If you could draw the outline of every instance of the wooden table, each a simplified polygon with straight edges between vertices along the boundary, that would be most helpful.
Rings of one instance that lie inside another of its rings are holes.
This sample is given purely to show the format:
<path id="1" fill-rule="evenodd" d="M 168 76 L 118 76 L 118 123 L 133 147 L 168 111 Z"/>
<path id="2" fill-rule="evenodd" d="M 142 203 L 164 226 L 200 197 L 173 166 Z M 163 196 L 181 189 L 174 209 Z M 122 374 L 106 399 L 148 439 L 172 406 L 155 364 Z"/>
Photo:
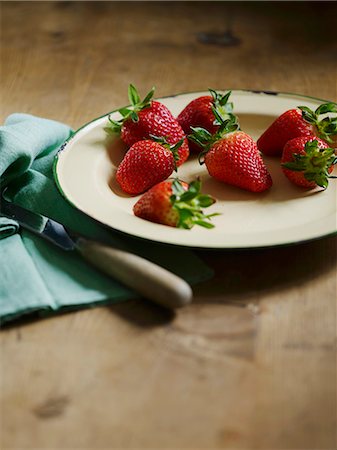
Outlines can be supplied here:
<path id="1" fill-rule="evenodd" d="M 172 315 L 144 301 L 131 301 L 114 306 L 82 311 L 40 321 L 22 322 L 1 331 L 1 448 L 64 449 L 160 448 L 291 449 L 336 449 L 336 302 L 336 239 L 330 238 L 298 246 L 254 251 L 200 252 L 203 259 L 217 271 L 214 279 L 195 288 L 195 303 Z M 336 101 L 336 45 L 334 17 L 337 4 L 320 2 L 250 3 L 161 3 L 1 2 L 2 38 L 2 119 L 16 110 L 67 122 L 76 128 L 87 121 L 125 103 L 127 86 L 132 81 L 143 92 L 154 84 L 157 96 L 184 91 L 202 90 L 208 87 L 263 89 L 296 92 Z M 242 40 L 241 45 L 230 47 L 209 46 L 196 42 L 197 31 L 223 31 L 228 13 L 234 14 L 234 32 Z"/>

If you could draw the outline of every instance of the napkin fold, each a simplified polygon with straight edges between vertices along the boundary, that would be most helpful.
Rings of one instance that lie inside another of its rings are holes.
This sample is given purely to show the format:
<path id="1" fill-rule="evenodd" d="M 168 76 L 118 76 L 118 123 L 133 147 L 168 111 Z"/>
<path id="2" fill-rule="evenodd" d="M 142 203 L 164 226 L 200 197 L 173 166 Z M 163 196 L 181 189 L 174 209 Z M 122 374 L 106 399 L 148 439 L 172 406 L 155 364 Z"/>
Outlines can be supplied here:
<path id="1" fill-rule="evenodd" d="M 0 129 L 0 175 L 2 191 L 6 187 L 5 195 L 8 199 L 28 209 L 54 219 L 83 235 L 140 255 L 155 262 L 177 274 L 192 284 L 208 279 L 214 273 L 193 252 L 185 249 L 158 244 L 123 236 L 103 226 L 74 208 L 61 196 L 54 182 L 52 168 L 55 155 L 63 142 L 71 136 L 72 130 L 66 125 L 54 121 L 25 114 L 12 114 Z M 124 300 L 137 297 L 136 293 L 87 264 L 76 252 L 65 252 L 26 230 L 21 230 L 14 220 L 0 216 L 0 249 L 1 267 L 0 290 L 0 322 L 3 323 L 33 311 L 43 313 L 61 310 L 65 308 L 77 308 L 99 304 L 110 304 Z"/>

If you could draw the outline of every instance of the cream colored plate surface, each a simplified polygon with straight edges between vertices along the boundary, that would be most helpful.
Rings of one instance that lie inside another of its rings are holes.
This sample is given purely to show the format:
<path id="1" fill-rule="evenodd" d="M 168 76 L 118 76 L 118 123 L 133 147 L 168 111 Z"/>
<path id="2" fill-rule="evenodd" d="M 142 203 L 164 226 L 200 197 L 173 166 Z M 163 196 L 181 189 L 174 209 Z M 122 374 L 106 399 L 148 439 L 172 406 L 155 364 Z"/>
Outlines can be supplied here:
<path id="1" fill-rule="evenodd" d="M 155 241 L 184 246 L 207 248 L 238 248 L 261 247 L 289 244 L 313 239 L 336 233 L 337 228 L 336 205 L 336 187 L 333 180 L 326 191 L 305 191 L 292 185 L 281 172 L 279 159 L 264 158 L 271 173 L 274 184 L 270 191 L 262 194 L 254 194 L 223 184 L 209 177 L 205 166 L 200 166 L 194 157 L 180 168 L 178 172 L 180 178 L 189 181 L 200 175 L 203 182 L 203 191 L 217 197 L 217 203 L 207 209 L 207 212 L 221 212 L 220 216 L 214 217 L 213 222 L 216 228 L 209 230 L 196 226 L 191 230 L 176 229 L 142 220 L 133 215 L 132 208 L 139 197 L 128 197 L 119 190 L 114 180 L 115 169 L 124 154 L 117 141 L 108 143 L 103 129 L 109 119 L 107 115 L 91 122 L 80 129 L 65 145 L 56 160 L 54 170 L 58 186 L 65 198 L 81 211 L 111 228 L 139 237 Z M 271 94 L 242 91 L 233 91 L 231 98 L 235 106 L 235 111 L 239 117 L 241 128 L 257 139 L 263 131 L 277 116 L 288 109 L 301 105 L 315 108 L 323 101 L 289 94 Z M 161 99 L 176 116 L 191 99 L 208 93 L 200 92 L 179 95 Z M 119 117 L 119 113 L 113 113 L 112 118 Z"/>

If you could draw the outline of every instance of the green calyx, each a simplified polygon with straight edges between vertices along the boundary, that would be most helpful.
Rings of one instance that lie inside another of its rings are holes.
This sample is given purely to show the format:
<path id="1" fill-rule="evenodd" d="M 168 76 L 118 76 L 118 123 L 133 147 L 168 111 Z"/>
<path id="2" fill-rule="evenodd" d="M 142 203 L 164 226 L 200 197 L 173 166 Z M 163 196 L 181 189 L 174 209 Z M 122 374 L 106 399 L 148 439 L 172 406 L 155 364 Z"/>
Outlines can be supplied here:
<path id="1" fill-rule="evenodd" d="M 219 128 L 216 133 L 212 134 L 204 128 L 198 127 L 191 127 L 193 133 L 188 136 L 189 139 L 194 142 L 198 145 L 203 149 L 199 155 L 199 163 L 202 164 L 204 163 L 204 157 L 214 143 L 223 138 L 226 134 L 231 133 L 240 129 L 240 127 L 236 116 L 232 113 L 228 114 L 229 118 L 225 120 L 219 115 L 217 110 L 213 107 L 213 112 L 216 118 L 219 122 Z"/>
<path id="2" fill-rule="evenodd" d="M 305 147 L 305 154 L 293 154 L 293 161 L 281 164 L 284 168 L 298 172 L 303 172 L 304 177 L 310 182 L 313 182 L 324 189 L 328 188 L 329 178 L 336 178 L 329 175 L 329 168 L 337 163 L 337 159 L 333 148 L 326 148 L 320 149 L 317 140 L 306 142 Z"/>
<path id="3" fill-rule="evenodd" d="M 222 94 L 212 89 L 208 89 L 213 99 L 214 110 L 215 108 L 216 110 L 218 115 L 221 117 L 222 121 L 229 119 L 233 111 L 233 103 L 228 101 L 231 94 L 231 91 L 226 92 L 228 93 Z M 215 115 L 214 125 L 220 125 L 220 123 Z"/>
<path id="4" fill-rule="evenodd" d="M 297 107 L 302 111 L 302 116 L 305 121 L 315 126 L 317 130 L 319 137 L 328 142 L 332 142 L 332 136 L 337 135 L 337 104 L 333 102 L 329 102 L 321 105 L 314 111 L 309 108 L 305 106 L 301 106 Z M 336 114 L 332 117 L 327 116 L 320 120 L 320 116 L 328 113 L 332 113 Z"/>
<path id="5" fill-rule="evenodd" d="M 179 149 L 182 145 L 184 141 L 184 137 L 175 144 L 171 144 L 168 142 L 166 137 L 160 137 L 150 134 L 150 139 L 158 143 L 172 152 L 174 159 L 174 170 L 177 171 L 177 161 L 178 161 L 180 157 L 178 151 Z"/>
<path id="6" fill-rule="evenodd" d="M 128 97 L 130 102 L 130 106 L 124 107 L 118 110 L 122 117 L 121 119 L 117 120 L 112 120 L 109 115 L 109 123 L 105 130 L 108 134 L 120 133 L 122 125 L 126 120 L 130 119 L 134 122 L 138 122 L 138 112 L 151 106 L 151 102 L 155 91 L 155 87 L 152 88 L 142 101 L 140 97 L 136 88 L 130 83 L 128 90 Z"/>
<path id="7" fill-rule="evenodd" d="M 210 218 L 220 214 L 216 213 L 206 215 L 203 213 L 202 208 L 206 208 L 214 204 L 216 200 L 212 197 L 201 193 L 201 181 L 198 179 L 190 183 L 188 190 L 185 190 L 179 179 L 176 178 L 172 183 L 172 194 L 170 198 L 173 209 L 177 211 L 179 218 L 177 228 L 190 229 L 195 225 L 198 225 L 207 228 L 214 228 L 214 225 L 210 222 Z"/>

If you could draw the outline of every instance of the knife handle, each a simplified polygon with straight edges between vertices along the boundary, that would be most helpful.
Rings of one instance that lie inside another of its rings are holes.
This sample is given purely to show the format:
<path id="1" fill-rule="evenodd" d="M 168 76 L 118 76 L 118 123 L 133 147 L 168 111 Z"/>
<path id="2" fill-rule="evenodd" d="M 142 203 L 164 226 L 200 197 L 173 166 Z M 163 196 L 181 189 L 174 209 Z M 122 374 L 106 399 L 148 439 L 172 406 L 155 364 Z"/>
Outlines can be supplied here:
<path id="1" fill-rule="evenodd" d="M 163 268 L 143 258 L 131 253 L 117 249 L 84 239 L 79 239 L 77 245 L 77 249 L 86 260 L 104 272 L 132 289 L 144 297 L 165 307 L 172 309 L 178 308 L 189 304 L 192 300 L 192 289 L 183 279 Z"/>

